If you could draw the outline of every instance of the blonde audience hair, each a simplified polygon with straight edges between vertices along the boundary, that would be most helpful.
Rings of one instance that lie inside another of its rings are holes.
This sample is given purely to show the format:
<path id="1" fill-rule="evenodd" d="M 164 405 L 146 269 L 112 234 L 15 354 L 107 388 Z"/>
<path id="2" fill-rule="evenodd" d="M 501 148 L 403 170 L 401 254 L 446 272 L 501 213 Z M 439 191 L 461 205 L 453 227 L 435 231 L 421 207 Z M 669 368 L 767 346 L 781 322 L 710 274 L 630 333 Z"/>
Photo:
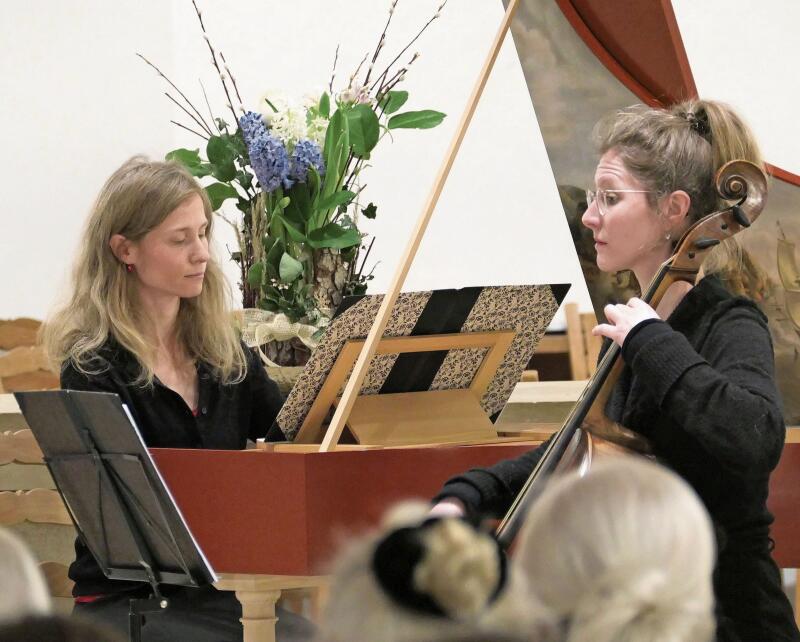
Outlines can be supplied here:
<path id="1" fill-rule="evenodd" d="M 379 532 L 359 538 L 341 553 L 334 566 L 328 601 L 320 625 L 320 640 L 324 642 L 426 642 L 491 635 L 524 636 L 526 640 L 547 641 L 553 629 L 542 611 L 528 598 L 522 578 L 506 571 L 498 546 L 490 536 L 459 519 L 451 518 L 426 519 L 430 504 L 420 502 L 401 504 L 387 514 Z"/>
<path id="2" fill-rule="evenodd" d="M 51 315 L 43 328 L 41 338 L 53 367 L 57 369 L 68 361 L 84 374 L 95 374 L 107 368 L 97 352 L 111 337 L 137 358 L 141 367 L 136 383 L 149 386 L 152 382 L 155 357 L 153 343 L 147 334 L 148 322 L 137 303 L 135 276 L 128 273 L 125 266 L 112 252 L 109 243 L 112 235 L 119 234 L 132 241 L 139 241 L 160 224 L 185 200 L 194 195 L 201 197 L 208 225 L 206 232 L 211 245 L 213 222 L 211 206 L 204 190 L 184 167 L 175 162 L 151 161 L 142 156 L 135 156 L 127 161 L 109 177 L 98 195 L 85 228 L 78 256 L 73 269 L 71 293 L 67 303 Z M 178 316 L 178 339 L 191 359 L 201 360 L 212 366 L 224 383 L 241 382 L 246 372 L 246 359 L 229 311 L 230 292 L 220 267 L 212 254 L 208 260 L 202 292 L 198 297 L 181 300 Z"/>
<path id="3" fill-rule="evenodd" d="M 691 487 L 673 472 L 643 459 L 624 456 L 597 463 L 584 478 L 573 472 L 556 480 L 531 510 L 521 535 L 519 551 L 514 563 L 527 577 L 531 592 L 562 624 L 564 642 L 702 642 L 712 640 L 715 632 L 712 574 L 715 561 L 715 543 L 710 518 Z"/>
<path id="4" fill-rule="evenodd" d="M 43 576 L 32 554 L 22 540 L 10 530 L 0 527 L 0 623 L 9 622 L 23 617 L 35 615 L 45 615 L 51 613 L 51 599 Z"/>
<path id="5" fill-rule="evenodd" d="M 612 149 L 618 152 L 627 169 L 654 194 L 648 195 L 651 206 L 656 206 L 659 198 L 678 190 L 686 191 L 691 201 L 687 222 L 693 223 L 709 213 L 725 208 L 726 203 L 717 196 L 714 182 L 717 171 L 726 163 L 733 160 L 747 160 L 764 169 L 764 161 L 753 132 L 738 114 L 728 105 L 720 101 L 692 99 L 664 108 L 654 108 L 643 105 L 634 105 L 613 113 L 598 123 L 592 135 L 600 155 Z M 743 284 L 735 276 L 743 268 L 742 247 L 733 236 L 712 250 L 702 266 L 705 274 L 715 274 L 728 283 L 735 293 L 753 295 L 749 290 L 736 291 Z"/>

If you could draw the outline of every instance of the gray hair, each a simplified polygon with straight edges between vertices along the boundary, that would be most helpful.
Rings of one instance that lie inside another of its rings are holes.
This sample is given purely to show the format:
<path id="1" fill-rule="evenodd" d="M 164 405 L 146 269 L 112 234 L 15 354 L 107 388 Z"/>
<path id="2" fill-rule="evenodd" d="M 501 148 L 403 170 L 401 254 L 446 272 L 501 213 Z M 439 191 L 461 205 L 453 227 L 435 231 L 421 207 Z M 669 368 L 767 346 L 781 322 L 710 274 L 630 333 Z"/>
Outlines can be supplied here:
<path id="1" fill-rule="evenodd" d="M 7 622 L 32 615 L 42 615 L 51 613 L 51 599 L 43 576 L 32 554 L 22 540 L 9 529 L 0 528 L 0 622 Z"/>

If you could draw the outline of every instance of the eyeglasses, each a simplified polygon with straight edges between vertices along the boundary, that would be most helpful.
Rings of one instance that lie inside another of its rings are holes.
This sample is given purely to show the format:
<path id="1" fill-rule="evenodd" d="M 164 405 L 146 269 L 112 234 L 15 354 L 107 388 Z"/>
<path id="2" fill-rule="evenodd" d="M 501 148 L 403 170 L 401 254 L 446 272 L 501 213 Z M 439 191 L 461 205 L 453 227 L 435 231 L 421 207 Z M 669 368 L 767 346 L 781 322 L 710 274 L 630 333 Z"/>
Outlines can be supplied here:
<path id="1" fill-rule="evenodd" d="M 616 189 L 599 189 L 595 190 L 586 190 L 587 208 L 597 201 L 598 211 L 601 216 L 605 216 L 608 212 L 610 208 L 614 206 L 618 201 L 618 194 L 627 193 L 655 193 L 651 190 Z"/>

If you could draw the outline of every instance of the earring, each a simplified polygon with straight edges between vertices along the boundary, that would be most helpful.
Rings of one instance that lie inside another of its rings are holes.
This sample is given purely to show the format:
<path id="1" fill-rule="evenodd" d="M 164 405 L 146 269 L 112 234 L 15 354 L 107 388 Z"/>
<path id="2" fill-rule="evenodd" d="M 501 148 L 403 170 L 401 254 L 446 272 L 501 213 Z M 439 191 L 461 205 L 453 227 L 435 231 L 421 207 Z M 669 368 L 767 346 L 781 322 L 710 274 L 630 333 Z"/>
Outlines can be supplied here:
<path id="1" fill-rule="evenodd" d="M 667 232 L 665 236 L 665 238 L 668 242 L 671 238 L 671 232 Z"/>
<path id="2" fill-rule="evenodd" d="M 131 264 L 125 264 L 126 269 L 128 273 L 132 273 L 134 270 L 134 266 Z"/>

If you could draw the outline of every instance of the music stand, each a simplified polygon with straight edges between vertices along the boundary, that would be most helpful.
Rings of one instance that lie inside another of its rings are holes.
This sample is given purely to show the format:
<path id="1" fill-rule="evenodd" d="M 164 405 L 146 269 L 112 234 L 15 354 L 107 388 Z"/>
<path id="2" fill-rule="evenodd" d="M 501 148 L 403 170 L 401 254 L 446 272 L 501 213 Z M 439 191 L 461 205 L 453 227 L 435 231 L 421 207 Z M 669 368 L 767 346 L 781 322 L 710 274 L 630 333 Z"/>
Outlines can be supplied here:
<path id="1" fill-rule="evenodd" d="M 147 582 L 152 588 L 152 597 L 130 600 L 129 635 L 132 642 L 140 642 L 144 614 L 163 611 L 168 605 L 157 587 L 162 584 L 196 587 L 214 583 L 216 576 L 191 533 L 153 461 L 129 411 L 116 394 L 62 390 L 13 393 L 44 455 L 44 460 L 81 538 L 109 579 Z"/>
<path id="2" fill-rule="evenodd" d="M 436 443 L 480 443 L 498 438 L 492 420 L 502 409 L 569 288 L 566 284 L 543 284 L 475 287 L 400 293 L 355 404 L 346 419 L 350 435 L 360 446 L 401 446 Z M 383 299 L 382 294 L 345 298 L 273 423 L 293 444 L 271 447 L 285 451 L 300 450 L 323 442 L 331 429 L 325 423 L 358 357 Z"/>

